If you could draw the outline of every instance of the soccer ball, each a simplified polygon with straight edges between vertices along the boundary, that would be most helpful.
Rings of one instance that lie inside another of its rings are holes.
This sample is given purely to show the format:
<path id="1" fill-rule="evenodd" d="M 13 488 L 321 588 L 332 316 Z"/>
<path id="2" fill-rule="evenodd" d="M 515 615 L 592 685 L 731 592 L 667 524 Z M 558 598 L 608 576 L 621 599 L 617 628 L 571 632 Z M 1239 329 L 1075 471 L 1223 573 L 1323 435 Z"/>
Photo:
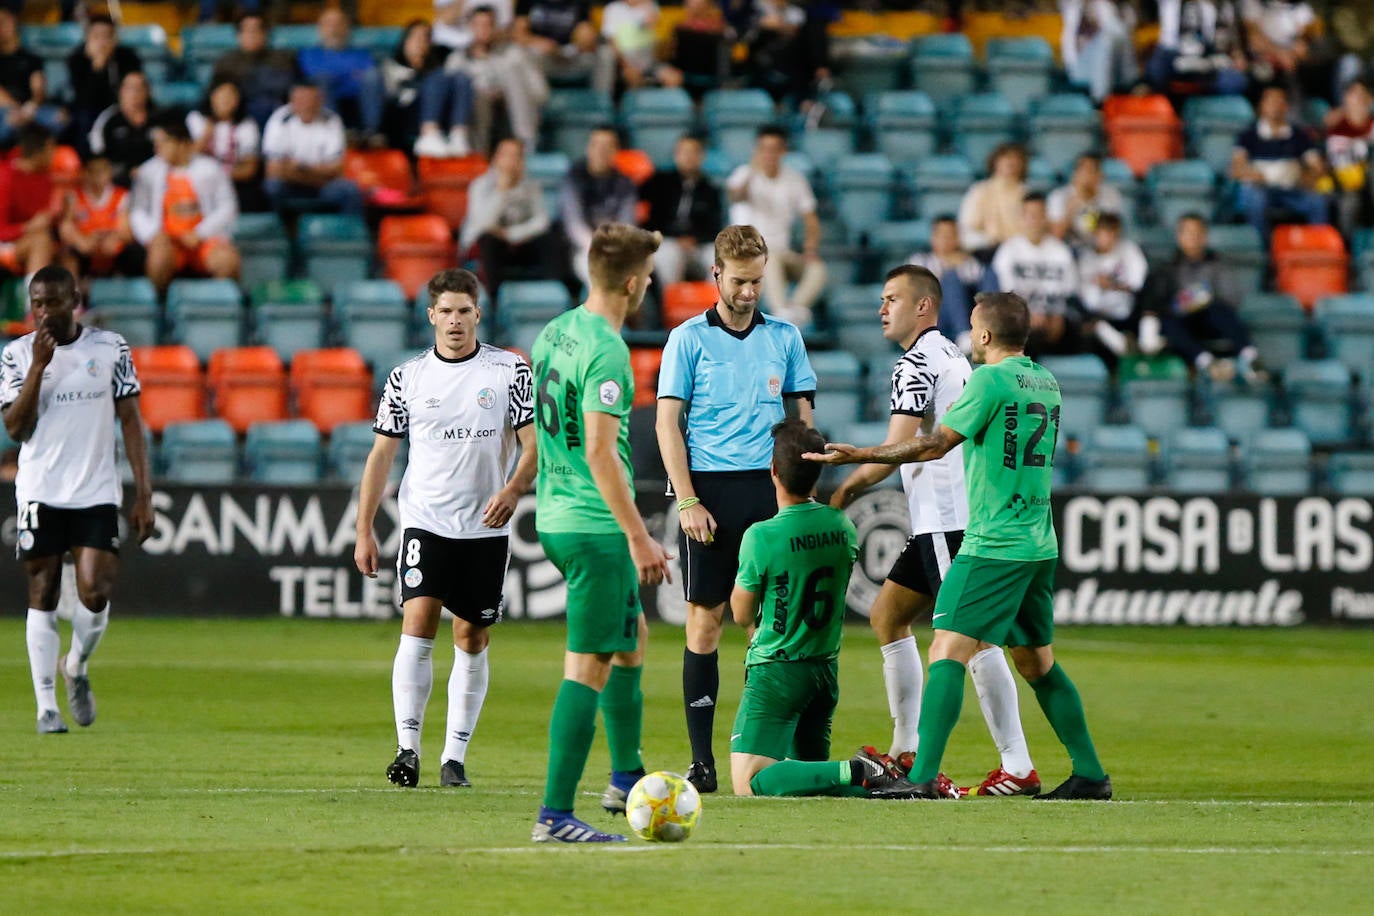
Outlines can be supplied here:
<path id="1" fill-rule="evenodd" d="M 701 798 L 696 788 L 680 775 L 661 771 L 645 775 L 630 789 L 626 804 L 626 816 L 630 829 L 643 840 L 661 842 L 681 842 L 689 837 L 698 821 L 701 810 Z"/>

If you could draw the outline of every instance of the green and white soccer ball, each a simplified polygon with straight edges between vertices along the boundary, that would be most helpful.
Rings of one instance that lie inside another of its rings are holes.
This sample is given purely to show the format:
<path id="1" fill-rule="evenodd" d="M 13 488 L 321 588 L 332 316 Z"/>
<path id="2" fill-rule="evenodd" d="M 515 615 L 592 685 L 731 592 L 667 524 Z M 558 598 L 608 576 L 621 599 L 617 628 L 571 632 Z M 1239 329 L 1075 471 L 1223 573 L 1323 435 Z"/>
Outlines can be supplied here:
<path id="1" fill-rule="evenodd" d="M 699 819 L 701 811 L 701 797 L 695 787 L 680 775 L 661 771 L 645 775 L 630 789 L 626 804 L 626 816 L 630 829 L 642 839 L 657 842 L 682 842 L 690 836 Z"/>

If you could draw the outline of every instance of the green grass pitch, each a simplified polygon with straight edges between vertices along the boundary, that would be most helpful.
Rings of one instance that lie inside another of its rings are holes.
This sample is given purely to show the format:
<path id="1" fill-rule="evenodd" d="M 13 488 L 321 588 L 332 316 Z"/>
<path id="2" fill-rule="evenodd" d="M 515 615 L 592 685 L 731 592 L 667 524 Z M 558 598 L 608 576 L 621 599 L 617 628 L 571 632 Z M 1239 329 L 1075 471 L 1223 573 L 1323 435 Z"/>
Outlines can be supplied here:
<path id="1" fill-rule="evenodd" d="M 398 624 L 270 620 L 216 621 L 115 619 L 91 669 L 100 712 L 95 726 L 64 736 L 35 736 L 22 620 L 0 621 L 3 691 L 0 750 L 0 913 L 199 911 L 204 912 L 866 912 L 893 910 L 964 912 L 1369 912 L 1374 886 L 1374 631 L 1072 630 L 1061 632 L 1059 656 L 1080 687 L 1098 746 L 1118 793 L 1114 803 L 1042 803 L 1019 799 L 925 802 L 707 797 L 698 833 L 684 846 L 536 847 L 528 838 L 544 775 L 547 717 L 561 672 L 561 627 L 550 624 L 507 624 L 494 631 L 491 691 L 467 761 L 473 790 L 437 789 L 450 649 L 436 649 L 436 682 L 426 727 L 420 790 L 391 788 L 382 774 L 395 749 L 388 684 Z M 851 627 L 841 659 L 842 697 L 834 732 L 834 756 L 848 756 L 860 743 L 886 744 L 890 734 L 877 647 L 867 629 Z M 682 770 L 688 762 L 680 695 L 681 631 L 655 626 L 646 671 L 645 759 L 651 769 Z M 957 781 L 974 782 L 997 763 L 971 688 L 944 767 Z M 1047 786 L 1067 775 L 1067 760 L 1023 684 L 1022 711 L 1033 756 Z M 741 680 L 742 635 L 732 627 L 725 644 L 717 746 L 723 752 Z M 614 825 L 596 804 L 609 766 L 600 734 L 581 787 L 580 813 L 597 826 Z"/>

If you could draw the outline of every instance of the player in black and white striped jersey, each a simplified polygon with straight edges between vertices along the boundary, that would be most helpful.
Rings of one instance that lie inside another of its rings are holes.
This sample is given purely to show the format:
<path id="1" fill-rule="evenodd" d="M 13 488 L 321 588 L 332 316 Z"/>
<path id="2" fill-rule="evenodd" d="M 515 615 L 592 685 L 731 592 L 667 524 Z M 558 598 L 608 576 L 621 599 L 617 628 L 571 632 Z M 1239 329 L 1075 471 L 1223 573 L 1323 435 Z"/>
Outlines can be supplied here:
<path id="1" fill-rule="evenodd" d="M 912 535 L 885 580 L 871 610 L 870 623 L 879 638 L 884 658 L 884 678 L 895 729 L 889 754 L 900 768 L 909 769 L 916 747 L 923 673 L 911 623 L 931 611 L 939 588 L 959 547 L 968 518 L 968 501 L 961 447 L 935 461 L 901 465 L 901 475 L 909 503 Z M 963 389 L 973 371 L 960 348 L 937 330 L 941 297 L 940 280 L 924 266 L 904 265 L 887 273 L 880 312 L 885 338 L 905 348 L 892 371 L 888 444 L 932 432 Z M 1002 648 L 984 644 L 969 665 L 985 718 L 1001 756 L 1001 765 L 971 792 L 990 795 L 1037 794 L 1040 784 L 1031 762 L 1020 720 L 1016 686 Z M 830 504 L 841 508 L 892 473 L 893 465 L 863 464 L 835 491 Z M 941 773 L 940 790 L 951 796 L 970 791 L 956 788 Z"/>

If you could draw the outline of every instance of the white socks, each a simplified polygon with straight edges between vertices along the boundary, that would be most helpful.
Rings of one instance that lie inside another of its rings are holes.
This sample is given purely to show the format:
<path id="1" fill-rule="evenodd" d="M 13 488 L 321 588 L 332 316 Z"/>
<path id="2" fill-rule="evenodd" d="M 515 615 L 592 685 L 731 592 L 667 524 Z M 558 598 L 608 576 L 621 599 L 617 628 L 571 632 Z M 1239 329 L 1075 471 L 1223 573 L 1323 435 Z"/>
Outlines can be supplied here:
<path id="1" fill-rule="evenodd" d="M 923 681 L 923 673 L 914 636 L 909 636 L 891 643 L 881 646 L 883 657 L 883 675 L 891 714 L 894 724 L 892 745 L 889 753 L 894 757 L 903 752 L 917 750 L 920 704 Z"/>
<path id="2" fill-rule="evenodd" d="M 1027 776 L 1033 768 L 1019 714 L 1019 701 L 1015 682 L 1002 647 L 991 647 L 974 655 L 968 666 L 985 720 L 995 744 L 1001 756 L 1002 768 L 1012 775 L 1021 778 Z"/>
<path id="3" fill-rule="evenodd" d="M 488 651 L 484 648 L 480 653 L 470 654 L 455 646 L 455 659 L 448 685 L 448 702 L 446 739 L 441 760 L 464 763 L 467 747 L 478 720 L 487 690 L 489 680 Z"/>
<path id="4" fill-rule="evenodd" d="M 419 752 L 424 713 L 431 691 L 433 678 L 432 661 L 433 640 L 402 634 L 394 661 L 392 688 L 398 747 Z"/>
<path id="5" fill-rule="evenodd" d="M 60 639 L 57 628 L 56 613 L 28 608 L 26 624 L 26 638 L 34 690 L 39 716 L 48 711 L 57 712 L 56 683 L 57 664 L 60 651 Z"/>
<path id="6" fill-rule="evenodd" d="M 73 613 L 72 622 L 72 637 L 70 649 L 66 657 L 67 675 L 73 677 L 87 674 L 87 661 L 98 645 L 108 625 L 110 604 L 107 602 L 99 612 L 92 612 L 83 605 L 78 605 Z"/>

